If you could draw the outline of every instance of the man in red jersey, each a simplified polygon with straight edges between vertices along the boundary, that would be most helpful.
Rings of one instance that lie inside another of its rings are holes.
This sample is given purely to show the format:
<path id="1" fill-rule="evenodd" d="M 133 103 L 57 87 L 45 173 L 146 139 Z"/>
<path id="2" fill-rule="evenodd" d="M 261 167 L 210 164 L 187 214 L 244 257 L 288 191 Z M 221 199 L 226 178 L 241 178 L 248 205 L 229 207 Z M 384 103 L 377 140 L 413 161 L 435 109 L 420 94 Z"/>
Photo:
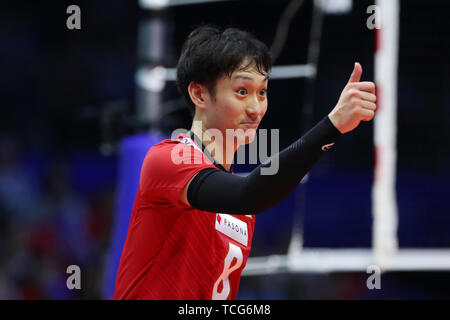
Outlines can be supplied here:
<path id="1" fill-rule="evenodd" d="M 139 186 L 134 205 L 126 241 L 121 257 L 115 288 L 114 299 L 235 299 L 238 291 L 240 276 L 250 253 L 256 215 L 284 200 L 295 188 L 302 178 L 341 135 L 356 128 L 361 121 L 370 121 L 374 116 L 376 108 L 375 85 L 371 82 L 360 82 L 362 67 L 357 64 L 335 108 L 307 133 L 288 147 L 265 161 L 245 177 L 232 174 L 232 162 L 238 146 L 253 142 L 257 128 L 267 109 L 267 89 L 271 60 L 266 46 L 247 32 L 231 28 L 221 31 L 216 27 L 204 26 L 193 31 L 184 44 L 177 68 L 177 85 L 195 117 L 190 132 L 159 142 L 149 150 L 142 166 Z M 275 172 L 267 173 L 266 169 L 277 163 Z"/>

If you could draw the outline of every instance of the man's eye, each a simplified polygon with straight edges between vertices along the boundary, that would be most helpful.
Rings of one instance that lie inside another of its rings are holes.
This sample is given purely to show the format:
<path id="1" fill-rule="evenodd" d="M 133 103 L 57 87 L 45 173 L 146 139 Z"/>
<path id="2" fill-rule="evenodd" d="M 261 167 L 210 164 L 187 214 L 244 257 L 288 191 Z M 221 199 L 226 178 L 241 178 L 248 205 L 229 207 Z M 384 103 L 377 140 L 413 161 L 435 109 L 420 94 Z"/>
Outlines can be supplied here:
<path id="1" fill-rule="evenodd" d="M 266 89 L 262 89 L 259 94 L 262 96 L 265 96 L 267 94 L 267 90 Z"/>
<path id="2" fill-rule="evenodd" d="M 247 94 L 247 90 L 243 88 L 240 89 L 236 92 L 241 95 L 243 95 Z"/>

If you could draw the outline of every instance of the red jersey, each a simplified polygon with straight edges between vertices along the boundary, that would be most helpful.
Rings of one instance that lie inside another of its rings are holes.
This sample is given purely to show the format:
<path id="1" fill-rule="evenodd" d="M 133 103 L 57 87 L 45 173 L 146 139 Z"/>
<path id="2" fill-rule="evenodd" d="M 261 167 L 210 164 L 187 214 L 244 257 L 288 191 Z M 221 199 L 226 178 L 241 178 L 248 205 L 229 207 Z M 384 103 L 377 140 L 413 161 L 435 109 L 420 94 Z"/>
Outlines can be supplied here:
<path id="1" fill-rule="evenodd" d="M 246 264 L 250 251 L 255 222 L 255 215 L 232 215 L 198 210 L 179 201 L 181 193 L 186 185 L 195 174 L 206 168 L 217 168 L 203 153 L 201 147 L 186 135 L 181 134 L 175 139 L 166 139 L 150 148 L 142 165 L 139 188 L 134 203 L 126 240 L 120 261 L 115 287 L 114 299 L 203 299 L 235 299 L 238 291 L 241 273 Z"/>

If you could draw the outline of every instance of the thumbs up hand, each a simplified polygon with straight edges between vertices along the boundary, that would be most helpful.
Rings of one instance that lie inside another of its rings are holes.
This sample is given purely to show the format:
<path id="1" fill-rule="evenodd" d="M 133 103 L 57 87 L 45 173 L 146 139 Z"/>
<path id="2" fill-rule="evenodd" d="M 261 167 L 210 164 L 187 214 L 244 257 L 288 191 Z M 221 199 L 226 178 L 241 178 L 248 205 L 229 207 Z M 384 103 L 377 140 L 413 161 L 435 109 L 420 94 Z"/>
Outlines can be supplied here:
<path id="1" fill-rule="evenodd" d="M 362 68 L 359 63 L 355 63 L 354 69 L 347 84 L 343 90 L 337 104 L 328 116 L 335 127 L 343 134 L 352 131 L 359 125 L 360 121 L 371 121 L 375 115 L 376 105 L 375 84 L 372 82 L 360 82 L 362 72 Z"/>

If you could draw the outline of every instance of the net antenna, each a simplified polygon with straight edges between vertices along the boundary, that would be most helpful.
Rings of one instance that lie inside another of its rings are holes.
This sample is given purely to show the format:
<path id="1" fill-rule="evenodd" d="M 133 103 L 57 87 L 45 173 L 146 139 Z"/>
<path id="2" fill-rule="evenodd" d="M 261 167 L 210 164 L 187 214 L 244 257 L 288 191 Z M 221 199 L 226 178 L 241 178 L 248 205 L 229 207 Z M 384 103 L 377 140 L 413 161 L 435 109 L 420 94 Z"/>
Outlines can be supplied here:
<path id="1" fill-rule="evenodd" d="M 397 230 L 398 222 L 398 211 L 396 191 L 395 187 L 397 151 L 396 145 L 397 127 L 397 87 L 399 44 L 399 0 L 376 0 L 375 18 L 381 21 L 375 21 L 376 27 L 375 78 L 377 89 L 377 115 L 374 121 L 374 148 L 375 159 L 374 182 L 372 192 L 373 238 L 373 247 L 376 264 L 383 270 L 390 259 L 396 255 L 398 248 Z"/>

